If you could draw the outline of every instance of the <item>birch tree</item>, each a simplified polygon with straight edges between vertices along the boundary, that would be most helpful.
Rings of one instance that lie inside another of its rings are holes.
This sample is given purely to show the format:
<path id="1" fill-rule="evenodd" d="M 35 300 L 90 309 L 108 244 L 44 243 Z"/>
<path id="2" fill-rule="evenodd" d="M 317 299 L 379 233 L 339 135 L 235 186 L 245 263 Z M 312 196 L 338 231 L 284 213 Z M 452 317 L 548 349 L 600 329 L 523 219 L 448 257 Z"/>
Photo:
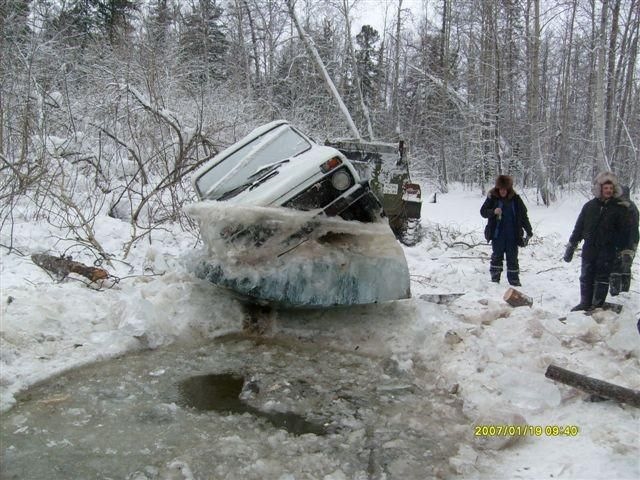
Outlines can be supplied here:
<path id="1" fill-rule="evenodd" d="M 594 154 L 594 171 L 610 171 L 611 169 L 607 154 L 606 141 L 606 116 L 604 88 L 605 80 L 606 56 L 606 31 L 608 18 L 607 14 L 608 10 L 609 0 L 602 0 L 599 25 L 595 33 L 595 38 L 594 42 L 596 55 L 593 91 L 594 91 L 592 112 L 593 116 Z M 595 8 L 593 14 L 595 18 L 597 10 Z"/>
<path id="2" fill-rule="evenodd" d="M 543 125 L 539 119 L 540 83 L 540 0 L 527 0 L 527 36 L 529 40 L 527 45 L 528 57 L 527 108 L 527 113 L 529 128 L 529 136 L 530 160 L 535 169 L 538 190 L 544 204 L 548 206 L 551 201 L 549 178 L 545 161 L 541 137 Z"/>

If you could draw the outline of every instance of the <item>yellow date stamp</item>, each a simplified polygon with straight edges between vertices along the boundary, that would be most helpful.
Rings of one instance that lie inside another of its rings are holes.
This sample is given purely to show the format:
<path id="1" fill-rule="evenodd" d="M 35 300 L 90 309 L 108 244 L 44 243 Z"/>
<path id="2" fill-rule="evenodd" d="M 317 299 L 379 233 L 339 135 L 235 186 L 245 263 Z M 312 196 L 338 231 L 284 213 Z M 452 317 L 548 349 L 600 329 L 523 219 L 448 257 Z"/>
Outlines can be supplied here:
<path id="1" fill-rule="evenodd" d="M 560 437 L 564 436 L 571 437 L 579 436 L 579 427 L 575 425 L 548 425 L 544 426 L 538 425 L 516 424 L 510 424 L 500 425 L 497 424 L 493 425 L 474 425 L 474 436 L 491 437 L 518 436 L 534 436 L 539 437 L 543 436 L 556 437 Z"/>

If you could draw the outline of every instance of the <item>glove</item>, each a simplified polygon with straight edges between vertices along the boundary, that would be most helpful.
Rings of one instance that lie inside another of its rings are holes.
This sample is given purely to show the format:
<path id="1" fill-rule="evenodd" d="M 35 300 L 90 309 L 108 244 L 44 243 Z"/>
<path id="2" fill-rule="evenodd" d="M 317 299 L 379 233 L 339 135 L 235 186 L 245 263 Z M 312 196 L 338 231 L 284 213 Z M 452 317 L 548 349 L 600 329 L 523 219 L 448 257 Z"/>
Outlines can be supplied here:
<path id="1" fill-rule="evenodd" d="M 534 234 L 528 234 L 524 236 L 523 241 L 523 245 L 524 247 L 528 246 L 530 240 L 533 235 Z"/>
<path id="2" fill-rule="evenodd" d="M 566 246 L 565 252 L 563 258 L 564 261 L 568 263 L 573 259 L 574 252 L 577 247 L 577 245 L 573 243 L 568 243 Z"/>
<path id="3" fill-rule="evenodd" d="M 623 250 L 620 252 L 620 256 L 619 256 L 621 264 L 623 267 L 630 268 L 631 265 L 633 261 L 635 254 L 636 253 L 632 250 L 628 249 L 627 250 Z"/>

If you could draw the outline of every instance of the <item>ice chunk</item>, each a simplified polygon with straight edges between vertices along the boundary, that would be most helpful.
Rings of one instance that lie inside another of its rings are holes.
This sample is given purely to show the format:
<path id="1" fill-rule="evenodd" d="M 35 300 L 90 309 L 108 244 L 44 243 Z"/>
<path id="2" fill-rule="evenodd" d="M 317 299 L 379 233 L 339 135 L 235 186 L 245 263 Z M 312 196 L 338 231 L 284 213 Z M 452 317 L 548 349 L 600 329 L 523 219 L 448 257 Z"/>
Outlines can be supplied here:
<path id="1" fill-rule="evenodd" d="M 212 202 L 202 202 L 189 208 L 188 213 L 198 219 L 206 248 L 195 270 L 196 276 L 255 300 L 292 306 L 320 306 L 368 304 L 410 297 L 409 271 L 404 254 L 387 224 L 380 223 L 366 224 L 281 208 L 249 207 L 222 207 Z"/>
<path id="2" fill-rule="evenodd" d="M 609 347 L 616 351 L 622 352 L 626 355 L 629 354 L 633 354 L 636 358 L 640 358 L 640 344 L 638 341 L 638 333 L 635 320 L 632 318 L 619 318 L 619 329 L 612 336 L 608 336 L 604 339 Z"/>

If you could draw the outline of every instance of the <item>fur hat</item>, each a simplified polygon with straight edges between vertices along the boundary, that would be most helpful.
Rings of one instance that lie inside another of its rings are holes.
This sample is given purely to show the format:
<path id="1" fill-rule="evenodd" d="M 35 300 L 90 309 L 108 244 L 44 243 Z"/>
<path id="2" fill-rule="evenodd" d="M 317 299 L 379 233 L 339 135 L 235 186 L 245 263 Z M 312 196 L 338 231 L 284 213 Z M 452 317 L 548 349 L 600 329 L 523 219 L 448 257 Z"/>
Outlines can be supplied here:
<path id="1" fill-rule="evenodd" d="M 503 188 L 509 190 L 507 191 L 512 191 L 513 189 L 513 180 L 511 176 L 505 175 L 500 175 L 496 178 L 495 187 L 497 189 Z"/>
<path id="2" fill-rule="evenodd" d="M 614 198 L 619 198 L 622 194 L 622 189 L 620 185 L 616 176 L 611 172 L 605 171 L 607 172 L 602 172 L 597 175 L 594 180 L 592 190 L 593 195 L 597 198 L 601 198 L 601 193 L 602 185 L 609 183 L 613 184 L 614 188 Z"/>
<path id="3" fill-rule="evenodd" d="M 507 190 L 507 198 L 513 198 L 515 194 L 513 187 L 513 180 L 511 176 L 505 175 L 500 175 L 496 178 L 495 187 L 491 189 L 488 193 L 488 197 L 500 197 L 499 191 L 502 187 Z"/>

